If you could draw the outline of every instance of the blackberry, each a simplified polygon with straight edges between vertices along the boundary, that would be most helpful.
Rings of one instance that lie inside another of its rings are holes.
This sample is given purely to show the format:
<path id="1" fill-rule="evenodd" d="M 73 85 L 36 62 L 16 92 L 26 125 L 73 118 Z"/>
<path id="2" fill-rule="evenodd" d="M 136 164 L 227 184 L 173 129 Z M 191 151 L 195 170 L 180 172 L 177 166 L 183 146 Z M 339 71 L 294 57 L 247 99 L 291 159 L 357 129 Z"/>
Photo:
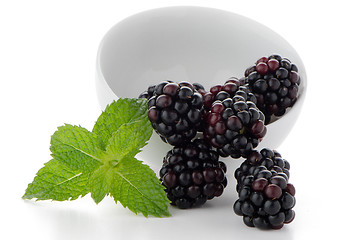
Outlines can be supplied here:
<path id="1" fill-rule="evenodd" d="M 284 115 L 287 109 L 293 106 L 297 99 L 299 86 L 301 79 L 299 75 L 297 66 L 288 59 L 277 55 L 273 55 L 261 58 L 252 66 L 245 71 L 245 80 L 246 84 L 254 94 L 257 100 L 257 106 L 264 114 L 266 118 L 266 125 L 271 121 L 272 116 L 276 117 Z"/>
<path id="2" fill-rule="evenodd" d="M 281 229 L 285 223 L 289 223 L 293 221 L 295 213 L 292 209 L 295 204 L 295 189 L 293 185 L 288 182 L 289 178 L 289 171 L 290 167 L 289 162 L 283 159 L 277 151 L 264 148 L 259 152 L 254 150 L 249 154 L 247 158 L 235 172 L 235 177 L 237 180 L 237 191 L 239 195 L 239 199 L 235 202 L 233 207 L 236 214 L 242 216 L 245 224 L 250 227 L 255 227 L 263 229 Z"/>
<path id="3" fill-rule="evenodd" d="M 218 160 L 219 157 L 216 151 L 211 150 L 209 146 L 201 139 L 196 139 L 182 147 L 175 147 L 167 153 L 166 157 L 164 158 L 163 165 L 159 173 L 161 182 L 166 188 L 165 190 L 171 203 L 179 208 L 184 209 L 202 205 L 208 200 L 221 195 L 228 182 L 225 177 L 226 169 L 226 165 Z"/>
<path id="4" fill-rule="evenodd" d="M 184 144 L 194 138 L 197 132 L 201 127 L 201 119 L 203 112 L 203 102 L 202 95 L 197 90 L 202 90 L 203 87 L 199 84 L 193 85 L 187 82 L 176 83 L 171 81 L 165 81 L 158 84 L 159 85 L 150 86 L 147 91 L 139 96 L 148 99 L 148 116 L 154 129 L 160 136 L 163 141 L 175 146 Z"/>
<path id="5" fill-rule="evenodd" d="M 242 85 L 239 79 L 235 78 L 231 78 L 222 85 L 218 85 L 211 87 L 209 93 L 204 94 L 204 103 L 206 111 L 203 117 L 204 126 L 203 133 L 205 140 L 209 142 L 212 146 L 216 148 L 220 156 L 225 157 L 230 156 L 234 158 L 246 157 L 248 153 L 258 145 L 266 133 L 266 128 L 264 125 L 264 115 L 256 106 L 256 99 L 249 89 Z"/>

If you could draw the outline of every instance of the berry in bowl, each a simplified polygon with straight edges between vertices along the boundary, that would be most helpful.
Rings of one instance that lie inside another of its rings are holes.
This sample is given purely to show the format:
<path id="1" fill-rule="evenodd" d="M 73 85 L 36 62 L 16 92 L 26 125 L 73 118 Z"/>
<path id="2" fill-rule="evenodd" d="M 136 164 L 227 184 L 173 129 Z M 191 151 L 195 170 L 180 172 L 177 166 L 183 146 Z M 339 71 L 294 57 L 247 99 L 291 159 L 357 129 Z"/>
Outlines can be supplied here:
<path id="1" fill-rule="evenodd" d="M 302 61 L 295 49 L 282 37 L 267 27 L 255 21 L 237 14 L 216 9 L 199 7 L 168 7 L 143 12 L 129 17 L 116 24 L 105 35 L 99 47 L 96 66 L 96 86 L 99 101 L 102 109 L 112 101 L 121 97 L 137 98 L 141 94 L 143 98 L 148 98 L 155 132 L 149 143 L 139 155 L 155 169 L 159 169 L 159 161 L 172 146 L 196 137 L 204 137 L 207 142 L 217 149 L 220 156 L 240 157 L 255 148 L 260 149 L 266 147 L 275 149 L 282 143 L 293 127 L 302 108 L 306 92 L 307 84 L 306 72 Z M 252 123 L 244 122 L 242 110 L 254 114 Z M 241 152 L 234 151 L 236 146 L 245 144 L 245 137 L 247 146 Z M 165 85 L 155 93 L 151 86 L 157 86 L 161 83 Z M 197 103 L 202 95 L 204 107 Z M 168 90 L 161 92 L 168 83 Z M 205 124 L 209 131 L 205 134 Z M 244 95 L 253 94 L 252 98 Z M 233 141 L 238 145 L 232 146 Z M 172 93 L 176 88 L 178 92 Z M 217 113 L 221 118 L 212 113 Z M 187 113 L 191 109 L 193 113 Z"/>

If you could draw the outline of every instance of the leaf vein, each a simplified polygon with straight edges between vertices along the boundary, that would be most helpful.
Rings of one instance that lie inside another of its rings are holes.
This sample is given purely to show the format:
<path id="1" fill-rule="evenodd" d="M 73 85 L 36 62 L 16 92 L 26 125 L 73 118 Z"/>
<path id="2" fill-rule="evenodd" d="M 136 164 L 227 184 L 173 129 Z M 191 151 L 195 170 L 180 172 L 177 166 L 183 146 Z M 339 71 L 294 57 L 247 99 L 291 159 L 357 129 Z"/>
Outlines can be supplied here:
<path id="1" fill-rule="evenodd" d="M 138 192 L 148 200 L 159 209 L 162 211 L 165 211 L 160 207 L 152 200 L 146 195 L 141 191 L 133 184 L 124 176 L 119 172 L 116 172 L 119 176 L 127 182 L 129 183 L 129 185 L 136 189 Z M 129 195 L 129 194 L 127 194 L 127 200 Z M 126 192 L 128 193 L 128 191 Z M 129 191 L 129 188 L 128 189 Z"/>
<path id="2" fill-rule="evenodd" d="M 78 151 L 98 161 L 103 164 L 103 161 L 99 158 L 95 156 L 94 156 L 91 154 L 84 151 L 79 148 L 78 148 L 71 144 L 61 141 L 59 141 L 63 144 L 73 148 Z"/>

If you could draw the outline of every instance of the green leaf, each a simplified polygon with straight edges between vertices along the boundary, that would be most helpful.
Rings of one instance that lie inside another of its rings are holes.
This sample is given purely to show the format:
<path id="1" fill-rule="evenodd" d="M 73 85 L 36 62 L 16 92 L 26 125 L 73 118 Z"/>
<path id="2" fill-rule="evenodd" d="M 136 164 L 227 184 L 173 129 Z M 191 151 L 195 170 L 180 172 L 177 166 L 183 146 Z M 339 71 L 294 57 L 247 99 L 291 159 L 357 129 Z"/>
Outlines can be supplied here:
<path id="1" fill-rule="evenodd" d="M 147 100 L 143 99 L 135 99 L 123 98 L 125 99 L 120 99 L 107 106 L 104 112 L 100 116 L 94 125 L 93 132 L 99 136 L 101 144 L 101 149 L 105 150 L 106 146 L 108 145 L 108 141 L 111 137 L 113 133 L 119 129 L 121 125 L 136 121 L 140 118 L 144 118 L 147 113 L 148 106 L 147 105 Z"/>
<path id="2" fill-rule="evenodd" d="M 118 160 L 122 159 L 125 155 L 134 156 L 139 152 L 142 147 L 144 147 L 151 136 L 153 131 L 153 129 L 148 119 L 147 115 L 142 116 L 136 121 L 121 125 L 119 129 L 113 133 L 106 148 L 106 152 L 111 156 L 112 160 Z"/>
<path id="3" fill-rule="evenodd" d="M 95 202 L 98 203 L 107 195 L 111 193 L 114 186 L 118 184 L 119 180 L 119 172 L 121 171 L 127 174 L 127 170 L 123 169 L 124 164 L 121 164 L 122 161 L 128 161 L 128 159 L 133 160 L 134 155 L 138 153 L 142 147 L 146 145 L 146 142 L 152 134 L 152 128 L 149 123 L 147 116 L 143 116 L 136 121 L 121 125 L 119 129 L 113 133 L 109 140 L 109 144 L 106 148 L 105 164 L 95 171 L 91 178 L 91 195 Z M 154 176 L 153 183 L 157 186 L 162 186 L 156 176 Z M 133 205 L 139 203 L 129 202 L 127 206 L 134 209 Z M 148 212 L 147 209 L 142 209 L 145 215 L 152 214 L 152 212 Z M 139 178 L 143 177 L 142 172 Z M 132 192 L 128 191 L 126 192 L 132 194 Z M 165 195 L 163 190 L 161 194 Z M 155 175 L 152 169 L 151 172 Z"/>
<path id="4" fill-rule="evenodd" d="M 78 197 L 82 197 L 89 193 L 89 185 L 88 183 L 89 173 L 85 174 L 79 171 L 74 171 L 64 164 L 56 160 L 53 159 L 46 163 L 44 167 L 39 170 L 34 179 L 32 183 L 29 184 L 23 197 L 25 199 L 31 199 L 35 198 L 38 200 L 46 200 L 48 199 L 60 201 L 69 200 L 74 200 L 78 198 Z"/>
<path id="5" fill-rule="evenodd" d="M 73 170 L 78 170 L 84 172 L 91 172 L 103 164 L 102 159 L 104 152 L 99 149 L 100 143 L 97 135 L 91 132 L 86 129 L 79 126 L 74 126 L 67 124 L 64 126 L 58 127 L 58 130 L 52 135 L 51 140 L 51 145 L 50 149 L 52 153 L 52 157 L 57 160 L 62 162 L 67 165 Z"/>
<path id="6" fill-rule="evenodd" d="M 113 180 L 114 171 L 109 166 L 105 165 L 103 165 L 95 171 L 94 172 L 90 178 L 90 186 L 91 196 L 93 199 L 97 204 L 102 201 L 104 197 L 110 193 L 111 188 Z"/>
<path id="7" fill-rule="evenodd" d="M 153 171 L 146 165 L 142 164 L 142 162 L 132 157 L 126 157 L 120 163 L 121 167 L 115 172 L 111 190 L 111 194 L 116 202 L 120 202 L 124 207 L 128 207 L 132 212 L 137 213 L 141 212 L 145 216 L 152 215 L 157 217 L 170 216 L 168 209 L 169 201 L 166 196 L 163 187 Z"/>
<path id="8" fill-rule="evenodd" d="M 147 115 L 147 101 L 136 99 L 120 99 L 107 107 L 97 121 L 92 132 L 84 128 L 67 124 L 58 128 L 51 138 L 51 149 L 53 159 L 47 163 L 38 172 L 32 183 L 29 184 L 23 198 L 42 200 L 49 199 L 61 201 L 66 200 L 73 200 L 90 192 L 92 197 L 96 203 L 101 202 L 107 194 L 113 196 L 116 202 L 120 202 L 135 213 L 141 212 L 144 216 L 153 215 L 158 217 L 170 215 L 168 208 L 169 202 L 164 191 L 164 188 L 152 170 L 133 157 L 147 144 L 153 130 Z"/>

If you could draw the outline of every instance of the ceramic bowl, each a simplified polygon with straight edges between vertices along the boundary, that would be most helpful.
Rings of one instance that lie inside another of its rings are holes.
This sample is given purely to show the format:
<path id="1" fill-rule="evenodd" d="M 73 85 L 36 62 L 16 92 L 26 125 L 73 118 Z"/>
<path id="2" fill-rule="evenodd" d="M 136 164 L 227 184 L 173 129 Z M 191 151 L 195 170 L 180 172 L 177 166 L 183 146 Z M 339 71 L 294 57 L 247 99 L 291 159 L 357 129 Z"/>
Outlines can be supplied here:
<path id="1" fill-rule="evenodd" d="M 305 98 L 307 83 L 307 79 L 305 69 L 301 59 L 292 46 L 282 37 L 267 27 L 255 21 L 237 14 L 221 10 L 201 7 L 168 7 L 142 12 L 124 19 L 111 28 L 104 37 L 99 47 L 96 66 L 96 80 L 97 92 L 100 104 L 103 109 L 113 100 L 123 97 L 136 97 L 150 85 L 165 80 L 199 82 L 209 89 L 212 85 L 224 83 L 229 77 L 242 77 L 245 69 L 254 64 L 258 58 L 276 53 L 288 58 L 298 66 L 302 81 L 300 86 L 298 99 L 294 106 L 281 118 L 271 123 L 267 127 L 268 132 L 258 148 L 267 147 L 275 149 L 281 144 L 291 130 L 299 115 Z M 156 159 L 162 158 L 170 147 L 162 142 L 155 133 L 151 139 L 149 144 L 143 151 L 142 156 L 148 156 L 153 155 Z"/>

